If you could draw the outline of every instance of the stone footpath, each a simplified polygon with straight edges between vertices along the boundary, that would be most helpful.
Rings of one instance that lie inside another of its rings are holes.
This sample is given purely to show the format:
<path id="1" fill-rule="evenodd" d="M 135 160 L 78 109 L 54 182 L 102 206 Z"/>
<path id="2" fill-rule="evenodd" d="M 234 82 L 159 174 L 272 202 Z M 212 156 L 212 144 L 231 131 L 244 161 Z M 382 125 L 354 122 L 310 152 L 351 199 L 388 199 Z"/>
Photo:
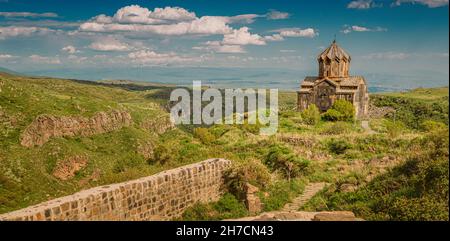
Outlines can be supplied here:
<path id="1" fill-rule="evenodd" d="M 223 221 L 364 221 L 364 220 L 355 216 L 353 212 L 347 211 L 330 211 L 318 212 L 296 211 L 300 208 L 315 195 L 324 188 L 328 184 L 324 183 L 311 183 L 307 185 L 303 194 L 293 200 L 292 202 L 285 205 L 282 210 L 278 211 L 266 212 L 256 216 L 240 218 L 238 219 L 229 219 Z"/>
<path id="2" fill-rule="evenodd" d="M 291 203 L 286 204 L 281 211 L 288 212 L 294 212 L 296 211 L 305 204 L 316 194 L 323 189 L 326 185 L 326 183 L 309 183 L 305 188 L 304 192 L 299 196 L 293 199 Z"/>
<path id="3" fill-rule="evenodd" d="M 363 219 L 355 217 L 354 213 L 349 211 L 338 211 L 310 212 L 300 211 L 292 212 L 276 211 L 271 212 L 263 213 L 257 216 L 251 217 L 246 217 L 238 219 L 223 220 L 226 221 L 364 221 Z"/>

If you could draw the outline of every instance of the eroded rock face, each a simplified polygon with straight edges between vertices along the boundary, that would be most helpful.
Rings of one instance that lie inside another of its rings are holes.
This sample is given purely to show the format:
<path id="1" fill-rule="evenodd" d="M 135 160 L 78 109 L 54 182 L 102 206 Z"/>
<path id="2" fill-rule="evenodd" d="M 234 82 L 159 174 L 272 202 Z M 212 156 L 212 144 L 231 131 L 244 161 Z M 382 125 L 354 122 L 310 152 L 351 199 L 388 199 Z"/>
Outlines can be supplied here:
<path id="1" fill-rule="evenodd" d="M 374 119 L 381 118 L 382 118 L 391 113 L 395 112 L 395 109 L 391 107 L 386 106 L 382 107 L 378 107 L 372 104 L 370 104 L 369 107 L 369 114 L 370 118 L 376 118 Z"/>
<path id="2" fill-rule="evenodd" d="M 53 172 L 53 176 L 54 176 L 62 180 L 67 180 L 75 176 L 76 172 L 80 170 L 87 165 L 88 162 L 87 157 L 83 156 L 74 156 L 64 160 L 58 161 L 57 165 Z"/>
<path id="3" fill-rule="evenodd" d="M 161 117 L 143 122 L 141 125 L 142 128 L 147 130 L 156 132 L 158 134 L 162 134 L 169 130 L 173 129 L 175 126 L 170 120 L 169 116 L 163 116 Z"/>
<path id="4" fill-rule="evenodd" d="M 58 137 L 87 136 L 98 134 L 105 133 L 119 129 L 125 126 L 129 126 L 132 122 L 131 115 L 125 111 L 114 110 L 108 113 L 104 112 L 99 112 L 90 118 L 82 117 L 75 117 L 44 115 L 38 116 L 26 129 L 22 135 L 21 140 L 21 145 L 27 147 L 40 146 L 48 142 L 51 138 Z"/>

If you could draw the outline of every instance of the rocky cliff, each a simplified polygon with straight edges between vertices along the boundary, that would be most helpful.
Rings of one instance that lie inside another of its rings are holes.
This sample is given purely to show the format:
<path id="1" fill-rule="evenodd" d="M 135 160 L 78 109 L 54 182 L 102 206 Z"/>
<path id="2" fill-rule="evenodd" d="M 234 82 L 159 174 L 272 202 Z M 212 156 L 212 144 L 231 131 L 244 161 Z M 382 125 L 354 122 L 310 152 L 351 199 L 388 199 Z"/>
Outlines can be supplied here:
<path id="1" fill-rule="evenodd" d="M 99 112 L 90 118 L 75 116 L 63 116 L 41 115 L 36 118 L 25 130 L 22 134 L 21 139 L 21 145 L 26 147 L 39 146 L 44 144 L 54 137 L 70 137 L 79 135 L 82 136 L 92 136 L 90 135 L 105 133 L 119 129 L 125 126 L 129 126 L 132 122 L 131 115 L 126 111 L 113 110 L 109 112 Z"/>

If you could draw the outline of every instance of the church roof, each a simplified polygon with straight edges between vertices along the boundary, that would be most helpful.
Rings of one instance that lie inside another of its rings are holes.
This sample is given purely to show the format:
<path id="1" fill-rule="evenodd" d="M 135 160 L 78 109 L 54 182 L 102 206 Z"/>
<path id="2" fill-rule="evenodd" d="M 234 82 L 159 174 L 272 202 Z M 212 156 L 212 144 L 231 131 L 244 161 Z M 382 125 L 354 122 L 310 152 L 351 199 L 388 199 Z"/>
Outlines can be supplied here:
<path id="1" fill-rule="evenodd" d="M 329 58 L 327 59 L 333 60 L 337 58 L 338 59 L 344 59 L 351 60 L 351 59 L 350 55 L 346 53 L 344 49 L 343 49 L 338 45 L 337 44 L 335 40 L 334 39 L 333 43 L 318 56 L 318 59 L 324 59 L 322 60 Z"/>
<path id="2" fill-rule="evenodd" d="M 360 76 L 338 77 L 340 78 L 327 78 L 312 76 L 307 76 L 301 84 L 303 86 L 313 86 L 318 82 L 319 82 L 324 79 L 328 79 L 341 86 L 357 86 L 360 84 L 365 84 L 365 80 L 364 77 Z"/>

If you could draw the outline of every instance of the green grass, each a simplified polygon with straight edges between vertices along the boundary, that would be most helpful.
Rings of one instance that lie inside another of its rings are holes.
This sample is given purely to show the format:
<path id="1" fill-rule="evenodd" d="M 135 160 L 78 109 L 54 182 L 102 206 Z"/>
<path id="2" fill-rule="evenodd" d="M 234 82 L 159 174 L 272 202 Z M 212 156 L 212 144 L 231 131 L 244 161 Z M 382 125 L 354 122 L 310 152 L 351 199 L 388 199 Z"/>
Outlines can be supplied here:
<path id="1" fill-rule="evenodd" d="M 371 94 L 372 101 L 379 106 L 391 106 L 397 110 L 395 122 L 404 124 L 401 130 L 392 130 L 388 124 L 394 121 L 393 115 L 380 120 L 370 120 L 370 124 L 378 134 L 367 134 L 361 128 L 361 122 L 331 122 L 320 120 L 316 125 L 306 124 L 299 112 L 295 111 L 297 98 L 295 92 L 279 92 L 280 109 L 278 134 L 270 137 L 259 136 L 256 126 L 224 125 L 202 126 L 200 130 L 194 131 L 200 126 L 184 125 L 159 135 L 152 130 L 142 128 L 141 123 L 154 121 L 167 115 L 168 96 L 174 87 L 140 83 L 122 82 L 95 83 L 47 78 L 37 78 L 0 74 L 0 213 L 7 212 L 99 185 L 114 183 L 151 175 L 160 171 L 211 158 L 221 157 L 240 163 L 255 160 L 261 161 L 268 157 L 270 146 L 284 145 L 292 155 L 308 163 L 307 169 L 289 182 L 280 170 L 272 170 L 270 183 L 260 189 L 260 196 L 265 206 L 265 211 L 276 210 L 303 192 L 304 185 L 309 182 L 326 182 L 337 185 L 342 182 L 362 183 L 362 179 L 368 174 L 366 169 L 350 171 L 342 169 L 362 160 L 367 161 L 387 156 L 404 157 L 406 152 L 424 156 L 425 149 L 413 149 L 427 133 L 417 127 L 425 120 L 433 120 L 448 125 L 448 88 L 420 89 L 405 93 Z M 385 185 L 380 178 L 374 189 L 370 184 L 367 190 L 340 194 L 331 188 L 314 197 L 304 208 L 310 210 L 352 210 L 368 219 L 426 219 L 416 213 L 409 213 L 413 208 L 424 207 L 420 212 L 425 215 L 431 208 L 442 210 L 441 201 L 438 208 L 432 205 L 435 197 L 423 195 L 410 189 L 376 189 Z M 82 116 L 89 117 L 100 111 L 109 111 L 114 109 L 125 110 L 132 114 L 133 124 L 115 131 L 86 137 L 53 138 L 42 146 L 27 148 L 20 145 L 20 136 L 28 125 L 40 114 L 60 116 Z M 248 215 L 242 201 L 228 194 L 217 202 L 210 204 L 198 204 L 185 213 L 184 220 L 214 220 L 239 217 Z M 74 177 L 65 181 L 56 178 L 51 174 L 59 161 L 75 155 L 85 155 L 88 159 L 88 165 L 76 173 Z M 168 161 L 161 162 L 155 161 L 154 157 L 146 158 L 139 151 L 139 146 L 148 143 L 159 147 Z M 391 203 L 398 214 L 402 212 L 407 216 L 396 216 L 388 211 L 375 209 L 384 207 L 378 197 L 388 200 L 403 196 L 402 202 Z M 416 187 L 413 176 L 395 172 L 408 187 Z M 291 136 L 299 139 L 298 143 L 283 141 L 279 135 Z M 430 190 L 448 191 L 448 187 L 429 186 Z M 434 174 L 434 168 L 418 164 L 417 169 L 427 169 Z M 397 181 L 392 173 L 387 179 Z"/>

